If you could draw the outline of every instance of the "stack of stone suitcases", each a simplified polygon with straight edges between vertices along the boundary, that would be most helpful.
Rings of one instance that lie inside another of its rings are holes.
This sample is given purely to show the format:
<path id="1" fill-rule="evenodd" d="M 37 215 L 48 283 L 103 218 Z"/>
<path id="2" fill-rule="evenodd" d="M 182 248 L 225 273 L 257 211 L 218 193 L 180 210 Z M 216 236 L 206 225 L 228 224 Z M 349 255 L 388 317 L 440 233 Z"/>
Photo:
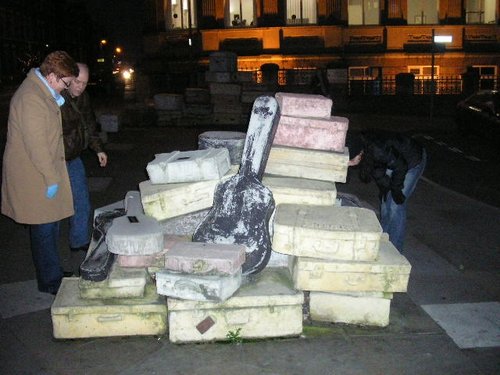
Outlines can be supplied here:
<path id="1" fill-rule="evenodd" d="M 304 303 L 313 321 L 337 322 L 381 326 L 388 325 L 392 293 L 406 291 L 411 266 L 387 239 L 373 211 L 364 208 L 341 206 L 336 198 L 335 182 L 346 182 L 348 157 L 345 140 L 348 123 L 347 118 L 331 116 L 332 100 L 318 95 L 277 93 L 275 97 L 282 112 L 269 154 L 262 183 L 272 191 L 276 207 L 269 224 L 273 250 L 266 268 L 255 274 L 241 275 L 247 249 L 241 244 L 192 242 L 192 235 L 212 207 L 215 187 L 237 173 L 246 139 L 245 133 L 225 131 L 206 132 L 199 135 L 199 150 L 158 154 L 146 167 L 150 179 L 139 184 L 139 191 L 129 192 L 123 201 L 99 209 L 96 213 L 125 208 L 126 214 L 114 220 L 106 235 L 107 249 L 116 256 L 105 279 L 98 281 L 83 278 L 65 278 L 51 310 L 55 338 L 69 338 L 132 335 L 162 335 L 168 331 L 170 341 L 177 343 L 225 340 L 235 333 L 242 338 L 259 338 L 297 336 L 302 333 Z"/>

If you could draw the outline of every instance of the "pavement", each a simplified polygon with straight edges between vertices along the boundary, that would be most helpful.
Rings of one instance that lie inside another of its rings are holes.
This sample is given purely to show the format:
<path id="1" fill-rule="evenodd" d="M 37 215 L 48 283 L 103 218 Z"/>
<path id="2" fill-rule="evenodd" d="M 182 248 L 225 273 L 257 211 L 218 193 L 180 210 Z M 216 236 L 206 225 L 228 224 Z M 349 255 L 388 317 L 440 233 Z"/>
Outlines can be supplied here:
<path id="1" fill-rule="evenodd" d="M 500 277 L 499 268 L 500 224 L 500 208 L 463 195 L 424 175 L 409 203 L 407 236 L 404 254 L 413 266 L 407 293 L 395 293 L 391 306 L 390 325 L 384 328 L 338 324 L 306 322 L 301 337 L 245 341 L 241 344 L 217 343 L 179 345 L 170 343 L 167 336 L 142 336 L 57 340 L 53 338 L 50 310 L 53 296 L 36 292 L 27 228 L 1 216 L 0 221 L 0 338 L 0 374 L 312 374 L 500 374 Z M 198 127 L 168 128 L 145 128 L 135 126 L 108 134 L 107 150 L 110 160 L 109 167 L 100 168 L 94 155 L 87 153 L 83 156 L 89 178 L 92 204 L 96 208 L 122 199 L 128 190 L 137 190 L 139 182 L 147 179 L 145 167 L 155 153 L 196 149 L 198 134 L 211 129 Z M 375 186 L 361 183 L 354 172 L 350 171 L 347 183 L 336 185 L 340 194 L 354 194 L 367 206 L 377 210 L 377 192 Z M 84 254 L 70 254 L 68 247 L 66 221 L 61 229 L 60 252 L 65 269 L 77 270 Z M 372 121 L 372 117 L 353 116 L 353 127 Z M 420 121 L 415 119 L 402 121 L 407 126 Z"/>

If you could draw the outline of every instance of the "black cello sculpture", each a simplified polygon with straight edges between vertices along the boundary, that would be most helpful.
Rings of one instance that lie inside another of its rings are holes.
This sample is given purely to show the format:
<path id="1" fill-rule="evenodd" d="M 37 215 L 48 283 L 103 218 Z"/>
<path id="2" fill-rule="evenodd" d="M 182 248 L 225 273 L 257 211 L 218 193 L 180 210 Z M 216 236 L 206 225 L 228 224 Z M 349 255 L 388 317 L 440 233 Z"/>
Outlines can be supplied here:
<path id="1" fill-rule="evenodd" d="M 254 102 L 238 174 L 218 184 L 215 191 L 213 204 L 212 208 L 193 234 L 193 241 L 197 242 L 220 243 L 233 243 L 246 245 L 246 260 L 243 266 L 243 274 L 252 274 L 260 272 L 268 263 L 272 251 L 269 229 L 269 221 L 275 207 L 274 199 L 270 190 L 261 183 L 268 157 L 279 119 L 279 108 L 276 100 L 270 96 L 260 96 Z"/>

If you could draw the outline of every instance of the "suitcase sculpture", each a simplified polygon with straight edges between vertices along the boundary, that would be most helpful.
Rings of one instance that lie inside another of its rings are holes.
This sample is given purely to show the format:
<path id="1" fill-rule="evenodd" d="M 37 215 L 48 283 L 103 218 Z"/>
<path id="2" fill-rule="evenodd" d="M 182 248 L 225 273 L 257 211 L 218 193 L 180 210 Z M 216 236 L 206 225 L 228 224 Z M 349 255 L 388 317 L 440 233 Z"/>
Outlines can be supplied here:
<path id="1" fill-rule="evenodd" d="M 140 194 L 137 190 L 132 192 L 128 192 L 125 200 L 127 215 L 115 219 L 106 236 L 106 243 L 110 252 L 121 255 L 151 255 L 161 252 L 164 248 L 164 237 L 161 226 L 156 219 L 145 215 L 142 206 Z"/>
<path id="2" fill-rule="evenodd" d="M 87 255 L 85 259 L 80 266 L 80 275 L 82 279 L 92 281 L 102 281 L 106 279 L 111 266 L 116 255 L 108 251 L 107 245 L 105 240 L 106 232 L 111 226 L 114 219 L 125 215 L 125 209 L 115 209 L 100 214 L 95 218 L 91 241 Z"/>
<path id="3" fill-rule="evenodd" d="M 247 247 L 246 260 L 243 266 L 243 274 L 251 274 L 260 272 L 268 263 L 272 251 L 268 225 L 275 206 L 274 200 L 271 191 L 261 183 L 268 156 L 279 118 L 279 108 L 276 100 L 269 96 L 261 96 L 255 100 L 252 111 L 241 162 L 239 173 L 218 185 L 214 195 L 214 204 L 208 214 L 195 231 L 193 241 L 197 242 L 220 243 L 232 243 L 241 244 Z"/>
<path id="4" fill-rule="evenodd" d="M 124 216 L 130 209 L 130 212 L 137 212 L 139 209 L 137 205 L 140 204 L 139 192 L 128 192 L 124 201 L 124 208 L 118 208 L 107 211 L 100 214 L 95 218 L 91 241 L 86 257 L 80 266 L 80 275 L 82 279 L 96 282 L 105 280 L 114 261 L 116 255 L 109 251 L 106 242 L 106 234 L 113 223 L 114 219 Z"/>

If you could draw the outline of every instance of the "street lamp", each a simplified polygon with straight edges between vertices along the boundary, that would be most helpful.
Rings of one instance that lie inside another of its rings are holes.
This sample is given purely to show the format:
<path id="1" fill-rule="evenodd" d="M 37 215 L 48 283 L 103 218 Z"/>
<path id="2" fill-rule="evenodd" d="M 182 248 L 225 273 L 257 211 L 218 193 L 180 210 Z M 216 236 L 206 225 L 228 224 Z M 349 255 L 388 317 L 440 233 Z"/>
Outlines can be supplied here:
<path id="1" fill-rule="evenodd" d="M 434 101 L 434 97 L 436 92 L 436 88 L 434 75 L 435 65 L 435 53 L 439 45 L 439 49 L 444 51 L 444 47 L 446 43 L 451 43 L 453 39 L 451 35 L 435 35 L 435 31 L 436 30 L 432 29 L 431 57 L 431 90 L 430 113 L 430 124 L 431 126 L 433 121 Z"/>

